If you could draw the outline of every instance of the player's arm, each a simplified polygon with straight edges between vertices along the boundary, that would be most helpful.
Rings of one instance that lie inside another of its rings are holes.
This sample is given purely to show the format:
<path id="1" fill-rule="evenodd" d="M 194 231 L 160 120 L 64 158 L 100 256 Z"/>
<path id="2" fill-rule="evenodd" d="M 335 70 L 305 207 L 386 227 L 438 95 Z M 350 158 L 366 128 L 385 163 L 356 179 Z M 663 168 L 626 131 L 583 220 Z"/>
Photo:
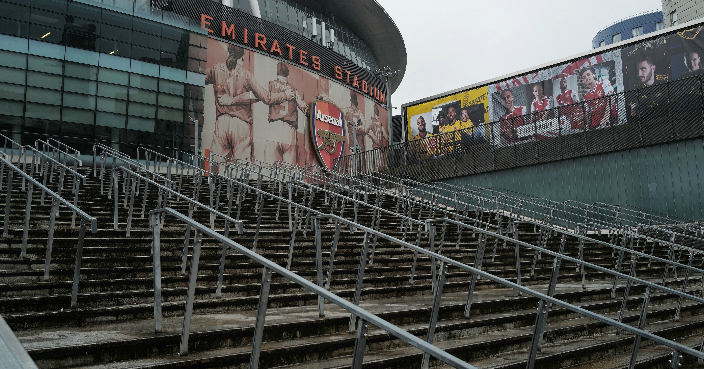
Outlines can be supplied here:
<path id="1" fill-rule="evenodd" d="M 246 85 L 247 90 L 252 91 L 257 98 L 267 105 L 279 104 L 287 100 L 287 92 L 282 92 L 272 93 L 266 88 L 258 82 L 255 78 L 250 72 L 245 70 L 244 73 Z"/>
<path id="2" fill-rule="evenodd" d="M 303 114 L 308 115 L 309 107 L 309 106 L 304 100 L 300 94 L 296 91 L 295 93 L 295 97 L 297 104 L 298 108 Z"/>

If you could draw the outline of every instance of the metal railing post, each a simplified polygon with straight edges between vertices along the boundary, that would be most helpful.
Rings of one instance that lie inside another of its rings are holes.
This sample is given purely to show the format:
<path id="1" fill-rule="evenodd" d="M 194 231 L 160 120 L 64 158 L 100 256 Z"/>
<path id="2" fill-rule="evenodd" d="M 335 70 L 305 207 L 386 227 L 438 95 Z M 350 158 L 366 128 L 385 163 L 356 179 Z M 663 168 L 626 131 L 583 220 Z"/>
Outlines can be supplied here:
<path id="1" fill-rule="evenodd" d="M 258 369 L 264 330 L 266 314 L 272 276 L 272 270 L 264 266 L 257 314 L 254 330 L 254 337 L 252 346 L 252 350 L 250 358 L 250 369 Z"/>
<path id="2" fill-rule="evenodd" d="M 475 259 L 474 268 L 481 270 L 487 241 L 487 235 L 483 233 L 479 235 L 479 237 Z M 466 303 L 464 312 L 465 319 L 470 317 L 470 311 L 473 298 L 473 293 L 475 289 L 478 277 L 476 274 L 472 274 L 469 289 Z"/>
<path id="3" fill-rule="evenodd" d="M 9 217 L 11 205 L 11 194 L 12 188 L 13 170 L 8 167 L 7 186 L 7 191 L 5 201 L 6 201 L 5 206 L 5 211 L 3 229 L 3 237 L 8 237 L 9 221 Z M 1 184 L 1 179 L 0 182 Z"/>
<path id="4" fill-rule="evenodd" d="M 439 277 L 437 282 L 437 286 L 435 289 L 430 321 L 427 333 L 426 341 L 431 345 L 434 341 L 434 335 L 440 308 L 441 297 L 446 275 L 447 265 L 442 261 L 440 265 Z M 421 368 L 424 369 L 428 369 L 429 365 L 430 357 L 429 353 L 425 352 L 424 351 Z"/>
<path id="5" fill-rule="evenodd" d="M 58 200 L 54 197 L 52 197 L 52 204 L 50 212 L 50 220 L 48 234 L 47 246 L 45 259 L 44 278 L 45 282 L 49 280 L 49 272 L 52 252 L 54 231 L 55 229 L 55 219 L 57 214 L 59 210 L 59 204 Z"/>
<path id="6" fill-rule="evenodd" d="M 162 332 L 163 319 L 162 310 L 161 285 L 161 274 L 160 235 L 162 226 L 159 222 L 160 218 L 160 214 L 154 213 L 150 215 L 150 221 L 152 229 L 152 249 L 153 263 L 154 285 L 154 308 L 155 330 L 156 334 Z"/>
<path id="7" fill-rule="evenodd" d="M 367 263 L 367 253 L 369 233 L 365 231 L 363 244 L 361 250 L 360 262 L 359 267 L 355 290 L 354 299 L 353 301 L 354 305 L 358 306 L 361 298 L 362 287 L 365 271 L 365 267 Z M 356 321 L 356 317 L 354 313 L 352 313 L 350 318 L 349 331 L 351 334 L 354 330 L 355 323 Z"/>
<path id="8" fill-rule="evenodd" d="M 651 290 L 649 286 L 646 289 L 645 296 L 637 328 L 642 330 L 645 326 Z M 629 369 L 634 369 L 637 361 L 637 357 L 642 337 L 640 335 L 636 335 L 635 338 L 630 361 Z"/>
<path id="9" fill-rule="evenodd" d="M 189 280 L 186 303 L 183 326 L 182 330 L 180 348 L 180 356 L 188 356 L 188 342 L 195 295 L 196 285 L 197 281 L 198 267 L 201 249 L 202 238 L 202 234 L 199 230 L 195 230 L 195 235 Z"/>
<path id="10" fill-rule="evenodd" d="M 31 212 L 31 206 L 33 190 L 34 185 L 31 181 L 27 181 L 27 196 L 25 212 L 22 243 L 21 252 L 20 257 L 26 257 L 26 252 L 28 239 L 29 225 L 30 218 Z"/>
<path id="11" fill-rule="evenodd" d="M 352 366 L 350 367 L 353 369 L 362 369 L 363 363 L 363 359 L 365 351 L 366 345 L 366 340 L 368 336 L 368 323 L 364 319 L 360 318 L 358 322 L 358 326 L 355 343 L 353 354 Z"/>
<path id="12" fill-rule="evenodd" d="M 80 275 L 80 271 L 82 262 L 83 248 L 84 239 L 86 228 L 85 220 L 82 216 L 80 225 L 78 241 L 76 252 L 76 256 L 74 272 L 72 291 L 71 298 L 71 308 L 75 308 L 77 304 L 77 295 Z"/>

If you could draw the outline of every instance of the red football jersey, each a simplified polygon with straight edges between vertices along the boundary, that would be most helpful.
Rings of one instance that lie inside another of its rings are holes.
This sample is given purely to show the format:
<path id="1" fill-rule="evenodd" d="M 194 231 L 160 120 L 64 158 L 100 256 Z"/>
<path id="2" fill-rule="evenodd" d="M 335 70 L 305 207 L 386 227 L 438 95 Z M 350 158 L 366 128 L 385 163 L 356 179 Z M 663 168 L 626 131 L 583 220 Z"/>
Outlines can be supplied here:
<path id="1" fill-rule="evenodd" d="M 573 91 L 568 89 L 563 94 L 559 94 L 556 98 L 557 104 L 559 106 L 569 105 L 574 103 L 575 102 L 572 97 Z"/>
<path id="2" fill-rule="evenodd" d="M 614 89 L 608 81 L 602 81 L 597 83 L 595 87 L 588 92 L 585 96 L 587 110 L 592 113 L 592 117 L 589 129 L 594 129 L 600 124 L 606 113 L 607 109 L 610 105 L 611 99 L 605 97 L 614 93 Z M 611 111 L 612 117 L 615 112 Z"/>
<path id="3" fill-rule="evenodd" d="M 546 110 L 552 108 L 550 99 L 546 96 L 544 96 L 542 100 L 538 101 L 536 97 L 532 103 L 532 112 L 538 112 Z"/>

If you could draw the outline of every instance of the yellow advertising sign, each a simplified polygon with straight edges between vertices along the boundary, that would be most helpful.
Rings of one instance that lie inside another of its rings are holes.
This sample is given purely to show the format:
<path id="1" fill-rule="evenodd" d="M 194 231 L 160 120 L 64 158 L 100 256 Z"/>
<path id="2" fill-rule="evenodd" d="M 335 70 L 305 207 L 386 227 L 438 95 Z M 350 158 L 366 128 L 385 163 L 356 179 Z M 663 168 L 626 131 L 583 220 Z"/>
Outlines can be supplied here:
<path id="1" fill-rule="evenodd" d="M 488 121 L 489 115 L 487 92 L 487 86 L 462 92 L 406 108 L 408 120 L 407 127 L 409 140 L 421 139 L 438 134 L 447 133 L 453 129 L 463 129 L 477 126 Z"/>

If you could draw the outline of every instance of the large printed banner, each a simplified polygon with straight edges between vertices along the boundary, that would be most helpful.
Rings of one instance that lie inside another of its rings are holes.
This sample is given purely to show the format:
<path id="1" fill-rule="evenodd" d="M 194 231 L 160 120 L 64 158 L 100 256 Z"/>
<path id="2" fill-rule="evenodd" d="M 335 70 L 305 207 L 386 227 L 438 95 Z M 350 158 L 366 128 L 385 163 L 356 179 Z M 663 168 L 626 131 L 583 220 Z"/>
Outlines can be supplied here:
<path id="1" fill-rule="evenodd" d="M 311 104 L 316 101 L 329 102 L 340 108 L 343 113 L 347 142 L 344 146 L 344 155 L 348 155 L 355 142 L 363 151 L 388 146 L 388 116 L 386 108 L 338 83 L 271 57 L 231 44 L 209 38 L 208 43 L 204 121 L 202 141 L 202 154 L 208 156 L 212 153 L 226 159 L 256 159 L 270 163 L 281 161 L 302 166 L 308 164 L 325 165 L 319 162 L 308 122 Z"/>
<path id="2" fill-rule="evenodd" d="M 427 149 L 431 152 L 438 152 L 440 143 L 452 147 L 461 142 L 471 142 L 475 140 L 485 140 L 488 135 L 488 126 L 482 125 L 488 121 L 489 114 L 487 102 L 487 87 L 482 87 L 413 106 L 407 109 L 408 123 L 408 136 L 413 140 L 421 139 L 429 137 Z"/>
<path id="3" fill-rule="evenodd" d="M 688 89 L 701 88 L 696 82 L 684 81 L 676 87 L 681 90 L 681 97 L 673 98 L 673 92 L 656 86 L 666 82 L 685 79 L 704 72 L 701 58 L 704 54 L 704 33 L 701 26 L 651 40 L 632 44 L 625 48 L 611 51 L 506 80 L 494 84 L 412 106 L 407 107 L 409 141 L 444 133 L 449 129 L 464 128 L 455 118 L 461 109 L 478 102 L 475 97 L 484 94 L 483 101 L 486 111 L 482 121 L 491 122 L 485 133 L 488 141 L 495 146 L 518 144 L 625 124 L 658 108 L 682 109 L 693 106 L 687 102 Z M 475 127 L 479 119 L 472 118 Z"/>

